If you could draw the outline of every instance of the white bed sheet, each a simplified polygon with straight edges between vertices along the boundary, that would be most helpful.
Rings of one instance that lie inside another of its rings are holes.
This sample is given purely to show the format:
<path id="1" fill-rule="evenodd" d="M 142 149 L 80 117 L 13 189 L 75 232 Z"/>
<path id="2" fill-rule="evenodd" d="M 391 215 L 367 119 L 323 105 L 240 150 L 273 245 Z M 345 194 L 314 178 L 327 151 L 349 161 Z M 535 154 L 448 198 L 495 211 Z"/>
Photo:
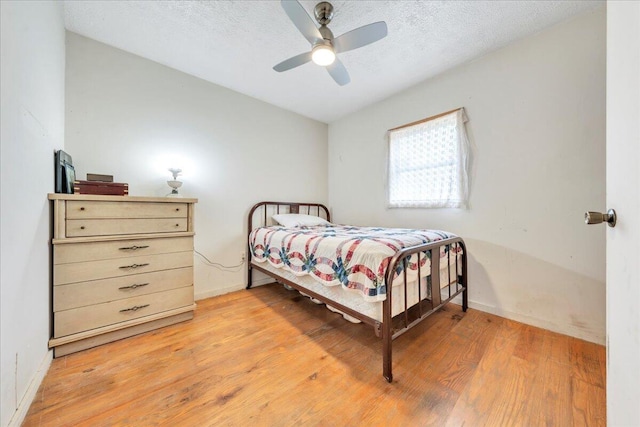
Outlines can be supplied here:
<path id="1" fill-rule="evenodd" d="M 336 302 L 378 321 L 382 321 L 382 301 L 366 301 L 359 291 L 347 289 L 341 286 L 328 286 L 320 283 L 311 276 L 298 276 L 286 270 L 272 266 L 268 263 L 256 263 L 252 261 L 253 265 L 269 271 L 274 274 L 295 283 L 328 299 Z M 392 316 L 402 313 L 404 309 L 404 286 L 396 282 L 392 288 Z M 441 296 L 443 300 L 448 298 L 448 269 L 445 267 L 440 270 Z M 407 284 L 408 292 L 407 298 L 409 307 L 418 302 L 418 294 L 416 280 Z M 451 272 L 452 294 L 455 290 L 455 283 L 457 279 L 455 275 L 455 262 L 451 263 Z M 427 278 L 423 277 L 421 281 L 421 294 L 423 298 L 427 293 Z M 346 319 L 354 323 L 359 321 L 335 308 L 328 306 L 330 310 L 341 313 Z M 458 272 L 462 272 L 460 256 L 458 262 Z"/>

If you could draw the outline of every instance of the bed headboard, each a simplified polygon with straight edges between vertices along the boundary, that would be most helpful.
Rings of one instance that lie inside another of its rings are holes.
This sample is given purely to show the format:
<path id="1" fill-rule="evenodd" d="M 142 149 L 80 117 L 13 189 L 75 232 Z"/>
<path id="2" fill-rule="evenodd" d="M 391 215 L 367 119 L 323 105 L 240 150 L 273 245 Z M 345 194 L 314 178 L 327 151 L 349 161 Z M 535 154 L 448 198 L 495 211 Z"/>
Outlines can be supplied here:
<path id="1" fill-rule="evenodd" d="M 248 215 L 248 234 L 257 226 L 267 226 L 273 224 L 270 216 L 282 213 L 296 213 L 314 215 L 325 218 L 327 221 L 331 222 L 329 209 L 324 204 L 301 202 L 289 202 L 263 201 L 254 205 L 251 209 Z"/>

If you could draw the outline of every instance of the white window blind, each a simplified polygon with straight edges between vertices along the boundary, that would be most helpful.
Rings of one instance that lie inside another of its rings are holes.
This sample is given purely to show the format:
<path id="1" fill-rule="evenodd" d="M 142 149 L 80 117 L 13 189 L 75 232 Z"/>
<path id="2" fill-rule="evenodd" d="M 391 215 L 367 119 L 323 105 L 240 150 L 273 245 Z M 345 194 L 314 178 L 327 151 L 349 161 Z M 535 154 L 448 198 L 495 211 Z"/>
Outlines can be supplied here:
<path id="1" fill-rule="evenodd" d="M 466 208 L 468 199 L 468 164 L 469 144 L 464 125 L 467 119 L 463 108 L 416 123 L 389 131 L 388 182 L 388 207 Z"/>

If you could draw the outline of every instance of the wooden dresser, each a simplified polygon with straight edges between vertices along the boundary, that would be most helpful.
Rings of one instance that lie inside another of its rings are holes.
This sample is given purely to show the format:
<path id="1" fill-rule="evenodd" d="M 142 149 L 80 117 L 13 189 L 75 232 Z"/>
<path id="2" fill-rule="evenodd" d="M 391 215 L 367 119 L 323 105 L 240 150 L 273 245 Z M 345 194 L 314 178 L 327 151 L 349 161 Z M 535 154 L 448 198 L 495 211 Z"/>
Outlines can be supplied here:
<path id="1" fill-rule="evenodd" d="M 60 194 L 50 194 L 49 198 L 53 203 L 53 289 L 52 293 L 53 333 L 49 346 L 57 357 L 193 318 L 194 303 L 193 280 L 193 267 L 194 205 L 198 199 Z"/>

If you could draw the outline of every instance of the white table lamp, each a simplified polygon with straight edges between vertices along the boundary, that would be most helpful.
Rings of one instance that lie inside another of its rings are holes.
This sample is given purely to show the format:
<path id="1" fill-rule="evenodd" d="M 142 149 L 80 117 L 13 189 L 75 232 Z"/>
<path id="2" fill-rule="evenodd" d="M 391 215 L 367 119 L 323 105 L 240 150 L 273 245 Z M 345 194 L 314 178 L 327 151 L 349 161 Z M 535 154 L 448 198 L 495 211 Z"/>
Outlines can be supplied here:
<path id="1" fill-rule="evenodd" d="M 172 180 L 168 180 L 167 183 L 172 189 L 171 193 L 168 194 L 167 197 L 181 197 L 181 196 L 178 192 L 178 188 L 182 187 L 182 182 L 177 180 L 177 176 L 178 177 L 182 171 L 182 170 L 178 168 L 170 168 L 168 169 L 172 174 L 173 178 Z"/>

